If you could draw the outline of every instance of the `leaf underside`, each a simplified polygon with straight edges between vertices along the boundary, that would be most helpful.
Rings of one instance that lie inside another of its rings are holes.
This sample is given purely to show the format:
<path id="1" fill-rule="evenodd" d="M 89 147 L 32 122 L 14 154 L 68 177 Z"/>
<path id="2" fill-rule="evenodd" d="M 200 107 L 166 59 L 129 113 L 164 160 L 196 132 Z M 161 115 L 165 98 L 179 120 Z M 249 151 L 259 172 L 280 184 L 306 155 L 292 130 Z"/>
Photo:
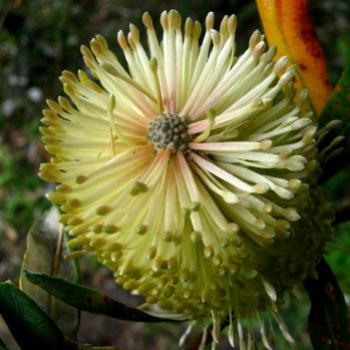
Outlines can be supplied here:
<path id="1" fill-rule="evenodd" d="M 79 313 L 75 308 L 51 296 L 44 290 L 31 283 L 25 278 L 24 271 L 28 270 L 39 273 L 44 273 L 50 275 L 58 275 L 70 280 L 75 280 L 75 269 L 71 260 L 64 260 L 63 256 L 68 252 L 63 237 L 63 233 L 58 222 L 58 210 L 52 206 L 51 210 L 34 224 L 27 235 L 26 249 L 22 263 L 20 279 L 20 288 L 41 307 L 41 309 L 47 313 L 65 335 L 70 338 L 75 340 L 77 331 L 79 324 Z"/>

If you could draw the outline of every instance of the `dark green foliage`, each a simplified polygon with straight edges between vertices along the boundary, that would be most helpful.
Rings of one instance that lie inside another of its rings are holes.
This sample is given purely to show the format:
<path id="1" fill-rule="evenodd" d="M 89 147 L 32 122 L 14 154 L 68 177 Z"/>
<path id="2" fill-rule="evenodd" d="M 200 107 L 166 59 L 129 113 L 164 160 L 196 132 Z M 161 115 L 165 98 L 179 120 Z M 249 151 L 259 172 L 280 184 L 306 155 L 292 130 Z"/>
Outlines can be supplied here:
<path id="1" fill-rule="evenodd" d="M 350 282 L 349 278 L 350 264 L 350 222 L 348 222 L 337 226 L 335 229 L 335 236 L 332 242 L 332 249 L 327 256 L 327 260 L 331 267 L 344 292 L 349 295 L 350 291 Z"/>
<path id="2" fill-rule="evenodd" d="M 337 119 L 341 120 L 343 124 L 340 130 L 338 130 L 338 135 L 343 135 L 347 137 L 341 146 L 344 147 L 343 152 L 337 156 L 330 159 L 323 164 L 324 174 L 322 175 L 321 182 L 326 181 L 347 165 L 347 162 L 344 162 L 344 159 L 349 159 L 350 153 L 350 144 L 349 140 L 350 134 L 350 64 L 348 64 L 324 109 L 320 117 L 320 124 L 323 125 L 332 120 Z M 324 142 L 330 142 L 337 134 L 335 133 L 330 134 L 331 140 L 328 136 Z"/>
<path id="3" fill-rule="evenodd" d="M 309 318 L 309 331 L 312 343 L 315 350 L 341 350 L 350 349 L 350 335 L 348 326 L 349 322 L 347 306 L 342 292 L 331 270 L 325 260 L 322 260 L 318 268 L 319 279 L 308 278 L 304 282 L 305 287 L 309 295 L 311 303 L 311 308 Z"/>
<path id="4" fill-rule="evenodd" d="M 10 282 L 0 283 L 0 313 L 5 321 L 20 347 L 24 350 L 41 349 L 60 350 L 65 348 L 65 341 L 63 336 L 55 324 L 31 299 L 18 289 L 15 285 Z"/>
<path id="5" fill-rule="evenodd" d="M 42 288 L 50 294 L 63 301 L 81 310 L 93 313 L 101 314 L 115 318 L 124 320 L 142 322 L 173 322 L 173 320 L 163 319 L 155 317 L 121 303 L 102 294 L 97 291 L 56 277 L 52 277 L 44 274 L 33 273 L 28 271 L 26 274 L 28 280 Z"/>

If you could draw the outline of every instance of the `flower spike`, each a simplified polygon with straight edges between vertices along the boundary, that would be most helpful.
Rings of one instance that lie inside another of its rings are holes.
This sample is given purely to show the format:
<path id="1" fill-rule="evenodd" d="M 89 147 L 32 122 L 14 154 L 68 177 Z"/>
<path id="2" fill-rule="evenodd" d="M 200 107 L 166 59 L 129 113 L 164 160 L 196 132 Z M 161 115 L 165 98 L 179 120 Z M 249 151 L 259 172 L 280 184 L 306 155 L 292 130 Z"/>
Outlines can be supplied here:
<path id="1" fill-rule="evenodd" d="M 214 13 L 207 14 L 204 32 L 198 20 L 186 19 L 183 25 L 179 12 L 173 10 L 161 13 L 160 20 L 163 32 L 160 42 L 155 32 L 152 19 L 146 11 L 142 18 L 147 34 L 149 52 L 141 44 L 139 29 L 131 23 L 128 36 L 119 30 L 117 38 L 128 66 L 122 66 L 102 36 L 98 35 L 91 41 L 90 48 L 81 46 L 84 60 L 96 82 L 81 70 L 77 75 L 64 70 L 60 79 L 69 98 L 59 97 L 58 102 L 47 100 L 48 108 L 43 113 L 42 139 L 51 155 L 51 161 L 40 168 L 40 177 L 59 184 L 47 197 L 62 208 L 61 220 L 73 238 L 68 245 L 80 248 L 78 255 L 93 252 L 99 260 L 113 271 L 116 281 L 126 289 L 143 294 L 145 298 L 144 309 L 155 303 L 160 311 L 191 322 L 182 343 L 196 320 L 210 318 L 213 322 L 210 333 L 214 343 L 218 342 L 221 326 L 229 321 L 229 342 L 250 349 L 254 341 L 254 332 L 244 326 L 244 318 L 259 326 L 262 342 L 268 350 L 272 348 L 258 312 L 265 310 L 277 321 L 287 340 L 293 342 L 278 312 L 283 292 L 308 275 L 313 275 L 327 240 L 331 214 L 321 192 L 315 185 L 319 172 L 317 160 L 318 155 L 316 135 L 317 125 L 305 102 L 308 94 L 303 90 L 297 97 L 293 84 L 295 66 L 288 67 L 287 56 L 274 61 L 276 48 L 267 49 L 262 35 L 257 31 L 252 34 L 245 52 L 237 58 L 235 40 L 237 21 L 235 15 L 223 17 L 218 29 L 214 29 Z M 342 140 L 336 139 L 331 146 L 336 148 Z M 201 346 L 205 345 L 206 333 Z"/>

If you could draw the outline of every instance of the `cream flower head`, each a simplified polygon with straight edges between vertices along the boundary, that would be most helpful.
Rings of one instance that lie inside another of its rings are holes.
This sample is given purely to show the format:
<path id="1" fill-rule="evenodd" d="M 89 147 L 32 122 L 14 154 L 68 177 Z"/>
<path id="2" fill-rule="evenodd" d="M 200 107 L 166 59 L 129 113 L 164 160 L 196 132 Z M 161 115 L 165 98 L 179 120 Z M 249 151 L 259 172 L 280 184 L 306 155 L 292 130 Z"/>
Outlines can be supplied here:
<path id="1" fill-rule="evenodd" d="M 218 31 L 214 29 L 214 13 L 209 13 L 206 18 L 204 35 L 201 40 L 202 24 L 187 18 L 182 31 L 181 17 L 175 10 L 161 13 L 162 39 L 159 43 L 150 15 L 145 12 L 143 19 L 147 32 L 149 53 L 141 45 L 138 28 L 131 24 L 127 38 L 121 30 L 117 39 L 127 61 L 127 70 L 109 49 L 105 39 L 99 34 L 90 42 L 90 49 L 82 45 L 81 52 L 93 78 L 80 70 L 77 76 L 65 70 L 60 78 L 70 100 L 59 96 L 58 102 L 48 101 L 49 109 L 44 110 L 42 133 L 46 148 L 52 156 L 50 163 L 42 165 L 40 172 L 42 178 L 59 184 L 49 198 L 60 205 L 63 212 L 61 220 L 73 238 L 69 244 L 94 253 L 100 261 L 114 272 L 117 283 L 146 297 L 145 307 L 154 304 L 166 311 L 194 320 L 211 316 L 214 323 L 214 341 L 219 323 L 229 320 L 229 337 L 233 345 L 235 333 L 243 344 L 245 338 L 240 321 L 244 318 L 260 320 L 258 311 L 267 310 L 277 319 L 288 341 L 292 342 L 278 314 L 278 296 L 297 281 L 312 273 L 322 254 L 326 235 L 316 222 L 325 212 L 311 203 L 320 196 L 319 191 L 310 189 L 317 174 L 315 139 L 316 127 L 313 114 L 307 107 L 307 93 L 303 90 L 298 96 L 293 86 L 294 67 L 287 67 L 287 57 L 272 61 L 277 49 L 267 49 L 262 35 L 257 31 L 251 35 L 248 49 L 238 58 L 235 53 L 236 16 L 224 16 Z M 262 338 L 267 349 L 269 345 L 262 327 Z M 253 334 L 248 330 L 248 342 Z"/>

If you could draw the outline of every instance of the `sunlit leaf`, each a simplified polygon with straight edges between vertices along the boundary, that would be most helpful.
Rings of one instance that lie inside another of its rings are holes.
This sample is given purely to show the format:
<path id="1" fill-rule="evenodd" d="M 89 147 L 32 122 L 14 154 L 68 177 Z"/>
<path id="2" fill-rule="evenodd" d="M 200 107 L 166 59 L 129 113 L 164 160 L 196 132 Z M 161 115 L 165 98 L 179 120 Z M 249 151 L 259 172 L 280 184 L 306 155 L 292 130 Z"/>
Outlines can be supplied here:
<path id="1" fill-rule="evenodd" d="M 52 208 L 46 215 L 35 223 L 28 234 L 25 254 L 23 260 L 20 279 L 20 288 L 30 297 L 53 319 L 64 334 L 68 337 L 75 338 L 79 322 L 79 317 L 78 310 L 67 304 L 51 296 L 46 292 L 33 284 L 26 279 L 24 275 L 24 270 L 30 270 L 39 273 L 44 273 L 50 275 L 58 275 L 67 279 L 75 280 L 75 272 L 72 260 L 64 260 L 63 257 L 67 252 L 62 229 L 60 232 L 60 226 L 58 222 L 57 208 Z"/>
<path id="2" fill-rule="evenodd" d="M 23 350 L 42 349 L 59 350 L 66 349 L 63 335 L 55 324 L 37 304 L 22 292 L 11 282 L 0 283 L 0 312 L 8 327 L 18 344 Z"/>
<path id="3" fill-rule="evenodd" d="M 303 282 L 309 295 L 311 303 L 311 308 L 309 318 L 309 330 L 312 343 L 315 350 L 341 350 L 350 349 L 350 342 L 349 323 L 347 306 L 345 302 L 344 296 L 331 270 L 325 260 L 322 260 L 318 268 L 319 279 L 308 278 Z"/>
<path id="4" fill-rule="evenodd" d="M 256 0 L 264 29 L 269 45 L 276 45 L 278 50 L 277 56 L 280 57 L 286 55 L 290 58 L 291 62 L 298 65 L 297 79 L 296 83 L 299 90 L 306 87 L 309 90 L 311 103 L 318 114 L 320 114 L 331 93 L 331 88 L 329 81 L 327 70 L 323 54 L 308 8 L 308 0 L 295 0 L 291 1 L 277 0 Z"/>
<path id="5" fill-rule="evenodd" d="M 115 318 L 129 321 L 148 322 L 173 322 L 173 320 L 165 319 L 152 316 L 144 312 L 121 303 L 95 290 L 58 278 L 53 277 L 43 274 L 34 273 L 27 271 L 26 276 L 28 280 L 42 288 L 52 295 L 81 310 L 93 313 L 101 314 Z"/>

